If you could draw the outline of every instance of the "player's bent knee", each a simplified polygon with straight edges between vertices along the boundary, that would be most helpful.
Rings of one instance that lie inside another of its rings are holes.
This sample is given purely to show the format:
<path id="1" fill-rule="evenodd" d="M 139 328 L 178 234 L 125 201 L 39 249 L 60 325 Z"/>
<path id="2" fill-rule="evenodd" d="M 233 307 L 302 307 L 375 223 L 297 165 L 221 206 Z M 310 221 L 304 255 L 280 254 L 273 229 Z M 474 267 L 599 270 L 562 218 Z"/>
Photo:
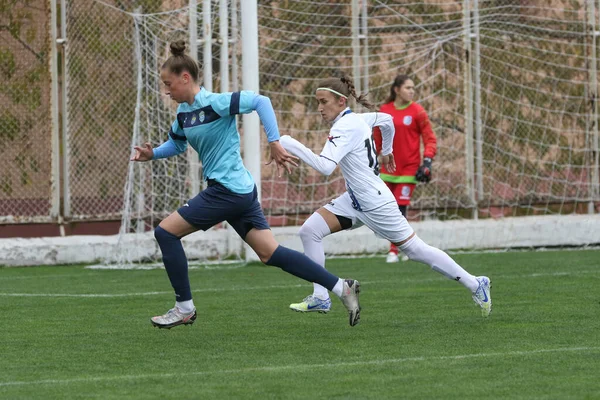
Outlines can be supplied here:
<path id="1" fill-rule="evenodd" d="M 272 235 L 271 230 L 260 230 L 252 229 L 249 234 L 247 234 L 245 239 L 248 244 L 254 251 L 259 258 L 261 262 L 265 263 L 271 258 L 273 254 L 276 250 L 279 245 Z"/>
<path id="2" fill-rule="evenodd" d="M 300 227 L 298 234 L 303 243 L 304 242 L 307 241 L 311 241 L 317 239 L 316 231 L 313 228 L 306 224 L 305 224 Z"/>
<path id="3" fill-rule="evenodd" d="M 266 248 L 261 248 L 257 249 L 254 249 L 255 252 L 259 258 L 259 259 L 263 264 L 267 264 L 267 263 L 271 258 L 274 252 L 273 250 Z"/>
<path id="4" fill-rule="evenodd" d="M 157 226 L 154 231 L 154 236 L 155 238 L 159 243 L 171 240 L 179 240 L 179 238 L 159 226 Z"/>
<path id="5" fill-rule="evenodd" d="M 269 246 L 271 245 L 261 243 L 261 245 L 252 248 L 258 257 L 259 260 L 264 264 L 265 264 L 270 260 L 277 247 Z"/>
<path id="6" fill-rule="evenodd" d="M 258 257 L 260 261 L 264 264 L 268 264 L 267 263 L 271 258 L 274 252 L 275 251 L 264 248 L 262 248 L 256 249 L 255 247 L 254 251 Z"/>
<path id="7" fill-rule="evenodd" d="M 260 261 L 264 264 L 267 265 L 269 265 L 268 262 L 271 258 L 271 256 L 265 257 L 267 256 L 259 256 Z"/>

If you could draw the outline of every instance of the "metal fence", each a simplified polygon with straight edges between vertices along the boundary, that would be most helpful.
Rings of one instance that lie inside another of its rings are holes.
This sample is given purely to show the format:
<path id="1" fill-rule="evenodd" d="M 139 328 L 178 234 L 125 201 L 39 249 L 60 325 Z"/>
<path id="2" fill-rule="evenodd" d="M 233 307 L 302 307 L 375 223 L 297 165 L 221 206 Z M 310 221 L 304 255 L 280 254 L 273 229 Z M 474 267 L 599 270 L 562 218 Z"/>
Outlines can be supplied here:
<path id="1" fill-rule="evenodd" d="M 49 69 L 51 56 L 50 10 L 48 1 L 43 0 L 25 2 L 13 1 L 3 7 L 0 25 L 0 67 L 3 83 L 0 90 L 0 155 L 2 162 L 0 169 L 0 221 L 14 222 L 29 221 L 43 222 L 52 220 L 57 214 L 52 215 L 51 204 L 52 132 L 51 115 L 51 74 Z"/>
<path id="2" fill-rule="evenodd" d="M 338 0 L 324 2 L 300 1 L 258 1 L 260 91 L 273 99 L 282 132 L 294 134 L 316 150 L 322 145 L 322 135 L 328 130 L 316 114 L 313 92 L 316 79 L 343 72 L 353 76 L 360 91 L 368 91 L 372 100 L 382 104 L 394 76 L 401 71 L 414 77 L 420 101 L 428 112 L 439 141 L 439 152 L 434 164 L 434 182 L 418 188 L 411 208 L 420 214 L 443 218 L 579 212 L 597 212 L 598 200 L 598 62 L 599 0 L 564 1 L 551 6 L 545 1 L 480 0 L 449 3 L 432 0 L 418 2 Z M 121 215 L 135 113 L 137 86 L 133 12 L 154 13 L 159 16 L 190 5 L 188 1 L 31 0 L 11 2 L 15 5 L 3 11 L 0 54 L 4 84 L 0 96 L 0 148 L 4 163 L 0 173 L 0 222 L 52 222 L 118 219 Z M 302 167 L 291 176 L 279 180 L 270 169 L 262 169 L 263 206 L 273 223 L 294 224 L 343 188 L 340 174 L 325 179 Z M 213 0 L 211 20 L 212 66 L 215 88 L 219 79 L 219 0 Z M 202 1 L 198 6 L 198 38 L 204 37 Z M 240 58 L 240 48 L 233 45 L 228 50 L 231 61 Z M 233 88 L 237 85 L 238 68 L 229 68 Z M 239 43 L 239 34 L 232 28 L 229 33 L 231 44 Z M 239 11 L 229 20 L 240 19 Z"/>
<path id="3" fill-rule="evenodd" d="M 418 100 L 428 112 L 438 139 L 439 150 L 434 163 L 434 182 L 417 187 L 410 209 L 414 217 L 429 216 L 437 218 L 490 217 L 598 211 L 598 112 L 597 107 L 598 5 L 596 1 L 561 2 L 549 4 L 545 1 L 518 2 L 485 0 L 456 2 L 427 1 L 421 2 L 376 1 L 347 1 L 319 2 L 305 1 L 266 3 L 259 7 L 261 43 L 261 89 L 273 99 L 282 125 L 318 150 L 324 141 L 318 137 L 327 130 L 320 121 L 313 97 L 316 81 L 324 76 L 343 73 L 353 75 L 357 88 L 367 91 L 376 103 L 383 104 L 395 75 L 406 72 L 416 83 Z M 323 179 L 308 168 L 298 170 L 290 183 L 273 175 L 263 187 L 263 202 L 272 214 L 291 213 L 293 224 L 340 191 L 339 176 Z"/>

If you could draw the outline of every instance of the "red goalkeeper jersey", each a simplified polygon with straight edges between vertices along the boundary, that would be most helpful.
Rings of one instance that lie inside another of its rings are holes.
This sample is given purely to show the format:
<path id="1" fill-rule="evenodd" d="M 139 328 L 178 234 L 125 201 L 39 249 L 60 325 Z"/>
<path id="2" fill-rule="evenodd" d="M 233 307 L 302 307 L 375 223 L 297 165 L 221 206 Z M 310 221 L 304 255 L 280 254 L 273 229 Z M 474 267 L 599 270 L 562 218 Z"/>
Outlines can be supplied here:
<path id="1" fill-rule="evenodd" d="M 406 107 L 398 110 L 392 102 L 382 105 L 379 111 L 391 115 L 393 119 L 395 128 L 395 133 L 393 145 L 393 152 L 396 165 L 396 171 L 392 172 L 386 171 L 382 165 L 381 172 L 381 179 L 388 182 L 399 183 L 416 183 L 415 175 L 421 163 L 420 146 L 421 136 L 424 144 L 424 150 L 423 157 L 434 158 L 437 148 L 437 141 L 426 112 L 418 103 L 412 102 Z M 378 128 L 374 128 L 374 133 L 375 141 L 378 153 L 381 149 L 381 133 Z"/>

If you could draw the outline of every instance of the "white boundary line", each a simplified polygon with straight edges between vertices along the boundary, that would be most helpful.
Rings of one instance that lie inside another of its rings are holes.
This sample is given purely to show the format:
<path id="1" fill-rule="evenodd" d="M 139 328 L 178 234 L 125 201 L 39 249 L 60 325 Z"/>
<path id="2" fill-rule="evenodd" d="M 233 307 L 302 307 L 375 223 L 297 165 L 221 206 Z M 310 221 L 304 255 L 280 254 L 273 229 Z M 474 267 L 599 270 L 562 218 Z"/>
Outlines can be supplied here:
<path id="1" fill-rule="evenodd" d="M 0 297 L 29 297 L 82 298 L 113 298 L 134 297 L 172 294 L 172 291 L 153 291 L 151 292 L 115 293 L 116 294 L 100 293 L 81 294 L 73 293 L 12 293 L 0 292 Z M 215 292 L 269 290 L 278 289 L 289 289 L 305 287 L 309 287 L 309 283 L 301 283 L 303 284 L 287 285 L 244 286 L 214 288 L 193 289 L 191 293 L 213 293 Z M 570 272 L 536 273 L 521 275 L 518 278 L 536 278 L 546 276 L 564 276 L 577 275 L 600 274 L 600 269 L 594 270 Z M 435 277 L 420 279 L 398 279 L 393 281 L 385 280 L 361 281 L 362 284 L 374 284 L 417 283 L 444 280 L 440 275 Z M 496 275 L 492 277 L 496 279 L 501 279 L 503 275 Z"/>
<path id="2" fill-rule="evenodd" d="M 378 365 L 450 360 L 460 360 L 478 358 L 524 356 L 547 353 L 566 352 L 577 352 L 600 351 L 600 347 L 574 347 L 570 348 L 562 348 L 516 351 L 489 353 L 480 353 L 446 356 L 397 358 L 347 362 L 312 364 L 294 364 L 274 366 L 255 367 L 225 370 L 195 371 L 171 373 L 165 373 L 130 375 L 86 377 L 67 379 L 52 379 L 32 381 L 16 381 L 0 382 L 0 387 L 32 385 L 55 385 L 77 383 L 83 383 L 126 380 L 138 380 L 152 378 L 170 378 L 174 377 L 228 374 L 240 374 L 258 372 L 271 372 L 276 373 L 291 370 L 322 368 L 326 369 L 372 365 Z"/>
<path id="3" fill-rule="evenodd" d="M 83 269 L 98 270 L 119 270 L 123 271 L 136 270 L 145 270 L 164 269 L 164 264 L 160 261 L 155 263 L 138 263 L 122 265 L 98 264 L 86 266 Z M 227 270 L 241 268 L 247 266 L 247 263 L 241 260 L 220 260 L 218 261 L 210 262 L 208 261 L 199 263 L 191 261 L 189 263 L 188 269 L 219 270 Z"/>
<path id="4" fill-rule="evenodd" d="M 53 279 L 65 277 L 71 278 L 74 277 L 82 277 L 97 276 L 104 274 L 108 271 L 129 272 L 134 270 L 138 271 L 155 270 L 164 270 L 164 265 L 151 265 L 148 267 L 142 267 L 125 269 L 121 268 L 92 268 L 84 267 L 82 273 L 45 274 L 17 276 L 0 276 L 0 282 L 7 280 L 17 280 L 41 278 L 48 279 L 46 278 Z M 215 265 L 196 265 L 190 264 L 188 268 L 189 272 L 222 271 L 229 271 L 235 269 L 246 267 L 246 264 L 238 264 L 236 265 L 225 266 Z"/>

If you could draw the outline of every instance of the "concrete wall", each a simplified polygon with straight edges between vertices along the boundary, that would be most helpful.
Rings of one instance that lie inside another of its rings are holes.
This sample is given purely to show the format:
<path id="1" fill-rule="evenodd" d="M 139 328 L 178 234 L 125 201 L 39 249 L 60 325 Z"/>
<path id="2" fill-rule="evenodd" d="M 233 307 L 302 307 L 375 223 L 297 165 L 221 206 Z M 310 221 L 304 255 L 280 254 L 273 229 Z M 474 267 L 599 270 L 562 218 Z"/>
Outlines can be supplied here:
<path id="1" fill-rule="evenodd" d="M 445 250 L 454 249 L 502 249 L 520 247 L 581 246 L 600 243 L 600 215 L 572 215 L 568 216 L 552 216 L 509 218 L 494 220 L 428 221 L 411 224 L 419 236 L 428 243 Z M 129 259 L 137 261 L 160 260 L 160 252 L 152 233 L 126 235 L 119 240 L 119 236 L 79 236 L 21 239 L 0 239 L 0 265 L 14 266 L 57 265 L 80 263 L 93 263 Z M 237 255 L 243 258 L 244 244 L 232 229 L 220 229 L 207 232 L 197 232 L 184 238 L 184 246 L 189 259 L 217 259 Z M 341 232 L 326 238 L 324 242 L 325 252 L 330 255 L 352 255 L 385 253 L 389 245 L 385 240 L 377 237 L 365 227 L 356 230 Z M 297 235 L 298 227 L 272 228 L 276 238 L 282 245 L 302 251 L 302 243 Z M 248 259 L 257 259 L 253 253 Z"/>

